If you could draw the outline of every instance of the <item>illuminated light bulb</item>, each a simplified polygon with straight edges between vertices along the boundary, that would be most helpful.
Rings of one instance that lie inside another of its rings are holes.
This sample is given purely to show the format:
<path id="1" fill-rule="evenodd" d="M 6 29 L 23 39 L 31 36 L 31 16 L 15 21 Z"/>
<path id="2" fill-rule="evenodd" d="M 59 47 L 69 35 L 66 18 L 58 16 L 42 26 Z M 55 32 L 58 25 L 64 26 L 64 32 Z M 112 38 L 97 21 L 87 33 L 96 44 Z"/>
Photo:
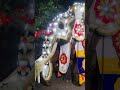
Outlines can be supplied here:
<path id="1" fill-rule="evenodd" d="M 54 25 L 58 25 L 57 21 L 56 23 L 55 21 Z"/>
<path id="2" fill-rule="evenodd" d="M 60 21 L 60 18 L 58 18 L 57 21 Z"/>
<path id="3" fill-rule="evenodd" d="M 47 31 L 48 32 L 50 32 L 49 28 Z"/>
<path id="4" fill-rule="evenodd" d="M 46 54 L 45 50 L 44 52 L 41 53 Z"/>
<path id="5" fill-rule="evenodd" d="M 58 15 L 61 17 L 64 15 L 62 14 Z"/>
<path id="6" fill-rule="evenodd" d="M 53 40 L 53 36 L 52 37 L 51 35 L 50 40 Z"/>
<path id="7" fill-rule="evenodd" d="M 43 48 L 44 47 L 47 45 L 43 44 Z"/>
<path id="8" fill-rule="evenodd" d="M 53 18 L 56 19 L 56 18 L 57 17 Z"/>
<path id="9" fill-rule="evenodd" d="M 68 23 L 68 20 L 65 20 L 65 23 Z"/>
<path id="10" fill-rule="evenodd" d="M 81 7 L 80 10 L 82 12 L 84 12 L 84 7 Z"/>
<path id="11" fill-rule="evenodd" d="M 78 36 L 76 33 L 75 36 Z"/>
<path id="12" fill-rule="evenodd" d="M 77 9 L 76 5 L 75 7 L 75 11 Z"/>
<path id="13" fill-rule="evenodd" d="M 72 9 L 70 9 L 70 12 L 72 12 Z"/>
<path id="14" fill-rule="evenodd" d="M 78 4 L 76 3 L 75 1 L 74 5 Z"/>
<path id="15" fill-rule="evenodd" d="M 56 34 L 59 36 L 62 34 L 60 33 Z"/>
<path id="16" fill-rule="evenodd" d="M 49 28 L 48 26 L 47 30 L 51 29 Z"/>
<path id="17" fill-rule="evenodd" d="M 53 28 L 53 32 L 56 32 L 56 28 Z"/>
<path id="18" fill-rule="evenodd" d="M 52 24 L 52 23 L 50 23 L 49 25 L 51 28 Z"/>
<path id="19" fill-rule="evenodd" d="M 84 19 L 83 17 L 81 22 L 84 23 Z"/>
<path id="20" fill-rule="evenodd" d="M 77 24 L 80 24 L 80 20 L 77 19 L 76 23 L 77 21 Z"/>
<path id="21" fill-rule="evenodd" d="M 50 52 L 50 50 L 47 50 L 48 55 Z"/>
<path id="22" fill-rule="evenodd" d="M 47 39 L 47 36 L 45 36 L 45 39 Z"/>
<path id="23" fill-rule="evenodd" d="M 41 61 L 42 59 L 43 58 L 38 58 L 37 61 Z"/>
<path id="24" fill-rule="evenodd" d="M 68 27 L 65 27 L 65 30 L 68 30 Z"/>
<path id="25" fill-rule="evenodd" d="M 65 36 L 67 34 L 64 32 L 62 32 L 62 36 Z"/>
<path id="26" fill-rule="evenodd" d="M 69 16 L 67 15 L 69 14 L 65 13 L 65 17 Z"/>
<path id="27" fill-rule="evenodd" d="M 50 48 L 52 45 L 53 44 L 49 44 Z"/>

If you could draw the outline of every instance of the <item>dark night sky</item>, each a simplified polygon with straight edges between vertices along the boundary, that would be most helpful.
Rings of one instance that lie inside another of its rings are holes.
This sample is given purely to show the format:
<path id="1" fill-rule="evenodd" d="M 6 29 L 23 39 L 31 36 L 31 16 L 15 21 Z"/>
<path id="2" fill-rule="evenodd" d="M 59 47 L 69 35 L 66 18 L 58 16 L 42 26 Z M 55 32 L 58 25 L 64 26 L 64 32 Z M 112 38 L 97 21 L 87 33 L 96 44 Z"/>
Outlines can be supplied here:
<path id="1" fill-rule="evenodd" d="M 58 4 L 59 2 L 60 4 L 65 6 L 68 7 L 72 5 L 73 5 L 74 2 L 81 2 L 85 0 L 58 0 Z"/>
<path id="2" fill-rule="evenodd" d="M 68 7 L 73 5 L 74 2 L 84 2 L 86 0 L 53 0 L 56 2 L 60 4 L 61 5 L 65 6 L 66 9 L 68 9 Z M 50 1 L 48 0 L 43 0 L 39 2 L 41 2 L 42 3 Z M 37 0 L 36 1 L 37 3 Z"/>

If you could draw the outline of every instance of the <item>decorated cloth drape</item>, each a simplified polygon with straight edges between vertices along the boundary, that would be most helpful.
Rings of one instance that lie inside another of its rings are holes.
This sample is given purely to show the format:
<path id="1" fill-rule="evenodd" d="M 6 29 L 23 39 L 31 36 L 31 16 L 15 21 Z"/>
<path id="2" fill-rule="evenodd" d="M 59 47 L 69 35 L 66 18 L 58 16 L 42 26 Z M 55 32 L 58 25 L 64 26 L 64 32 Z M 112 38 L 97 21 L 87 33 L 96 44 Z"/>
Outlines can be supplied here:
<path id="1" fill-rule="evenodd" d="M 105 69 L 104 73 L 100 73 L 103 74 L 106 79 L 107 81 L 107 74 L 112 75 L 116 73 L 114 72 L 118 72 L 117 74 L 119 73 L 119 69 L 115 69 L 115 67 L 118 68 L 118 66 L 117 62 L 119 61 L 120 57 L 119 50 L 120 52 L 119 47 L 119 33 L 120 29 L 119 20 L 118 22 L 120 13 L 119 4 L 119 0 L 94 0 L 94 1 L 90 9 L 89 22 L 90 29 L 91 27 L 94 33 L 95 32 L 97 31 L 100 34 L 103 39 L 101 42 L 103 42 L 103 44 L 107 43 L 104 41 L 107 40 L 110 42 L 112 41 L 112 45 L 108 45 L 110 46 L 114 45 L 113 46 L 114 49 L 111 49 L 113 53 L 116 49 L 116 58 L 114 54 L 114 57 L 111 56 L 107 57 L 103 55 L 101 56 L 103 57 L 98 57 L 99 67 L 102 63 L 103 67 L 102 67 L 104 71 Z M 106 46 L 102 45 L 102 51 L 103 49 L 102 54 L 106 53 L 105 52 L 105 47 Z M 108 86 L 109 87 L 106 83 L 103 84 L 107 86 L 104 86 L 103 89 Z M 113 66 L 115 66 L 113 69 L 112 66 L 113 62 L 114 64 Z M 112 88 L 115 86 L 111 86 L 113 87 L 108 90 L 113 90 Z M 103 79 L 103 83 L 104 81 L 105 79 Z M 95 48 L 96 50 L 96 47 Z M 110 57 L 112 58 L 109 58 Z M 108 68 L 109 67 L 111 68 Z M 112 81 L 112 78 L 111 79 Z"/>
<path id="2" fill-rule="evenodd" d="M 69 41 L 67 44 L 60 46 L 60 50 L 59 61 L 59 71 L 64 74 L 65 73 L 67 72 L 69 66 L 70 60 L 70 59 L 71 45 Z"/>
<path id="3" fill-rule="evenodd" d="M 85 55 L 84 44 L 83 46 L 82 42 L 76 42 L 75 48 L 76 52 L 77 61 L 78 63 L 79 77 L 79 83 L 80 85 L 85 82 Z"/>

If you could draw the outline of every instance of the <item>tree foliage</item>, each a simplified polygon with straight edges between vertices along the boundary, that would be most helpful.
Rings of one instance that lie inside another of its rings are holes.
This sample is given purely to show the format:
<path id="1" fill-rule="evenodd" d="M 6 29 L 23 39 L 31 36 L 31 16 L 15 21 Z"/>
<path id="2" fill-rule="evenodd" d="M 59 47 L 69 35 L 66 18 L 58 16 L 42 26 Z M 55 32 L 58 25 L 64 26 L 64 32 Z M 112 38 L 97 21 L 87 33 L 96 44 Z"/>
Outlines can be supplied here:
<path id="1" fill-rule="evenodd" d="M 61 5 L 56 2 L 58 1 L 50 0 L 43 0 L 41 3 L 41 0 L 37 0 L 36 4 L 37 2 L 36 7 L 36 25 L 35 23 L 36 28 L 45 29 L 47 26 L 58 13 L 59 15 L 59 13 L 64 11 L 64 6 Z"/>

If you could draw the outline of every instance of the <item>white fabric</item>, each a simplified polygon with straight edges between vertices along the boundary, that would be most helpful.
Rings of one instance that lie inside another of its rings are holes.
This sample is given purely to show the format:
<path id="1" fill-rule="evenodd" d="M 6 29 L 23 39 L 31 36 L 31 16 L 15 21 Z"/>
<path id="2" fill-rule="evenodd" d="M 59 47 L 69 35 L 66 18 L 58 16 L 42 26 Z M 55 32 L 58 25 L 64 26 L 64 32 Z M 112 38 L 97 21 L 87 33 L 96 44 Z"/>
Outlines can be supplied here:
<path id="1" fill-rule="evenodd" d="M 82 44 L 82 42 L 76 42 L 75 49 L 76 50 L 84 50 L 84 48 Z"/>
<path id="2" fill-rule="evenodd" d="M 64 45 L 60 46 L 60 50 L 59 61 L 59 71 L 64 74 L 65 73 L 67 72 L 69 66 L 70 60 L 70 59 L 71 46 L 70 42 Z M 68 59 L 66 64 L 62 64 L 60 61 L 60 57 L 62 53 L 65 53 L 67 57 L 67 59 Z"/>

